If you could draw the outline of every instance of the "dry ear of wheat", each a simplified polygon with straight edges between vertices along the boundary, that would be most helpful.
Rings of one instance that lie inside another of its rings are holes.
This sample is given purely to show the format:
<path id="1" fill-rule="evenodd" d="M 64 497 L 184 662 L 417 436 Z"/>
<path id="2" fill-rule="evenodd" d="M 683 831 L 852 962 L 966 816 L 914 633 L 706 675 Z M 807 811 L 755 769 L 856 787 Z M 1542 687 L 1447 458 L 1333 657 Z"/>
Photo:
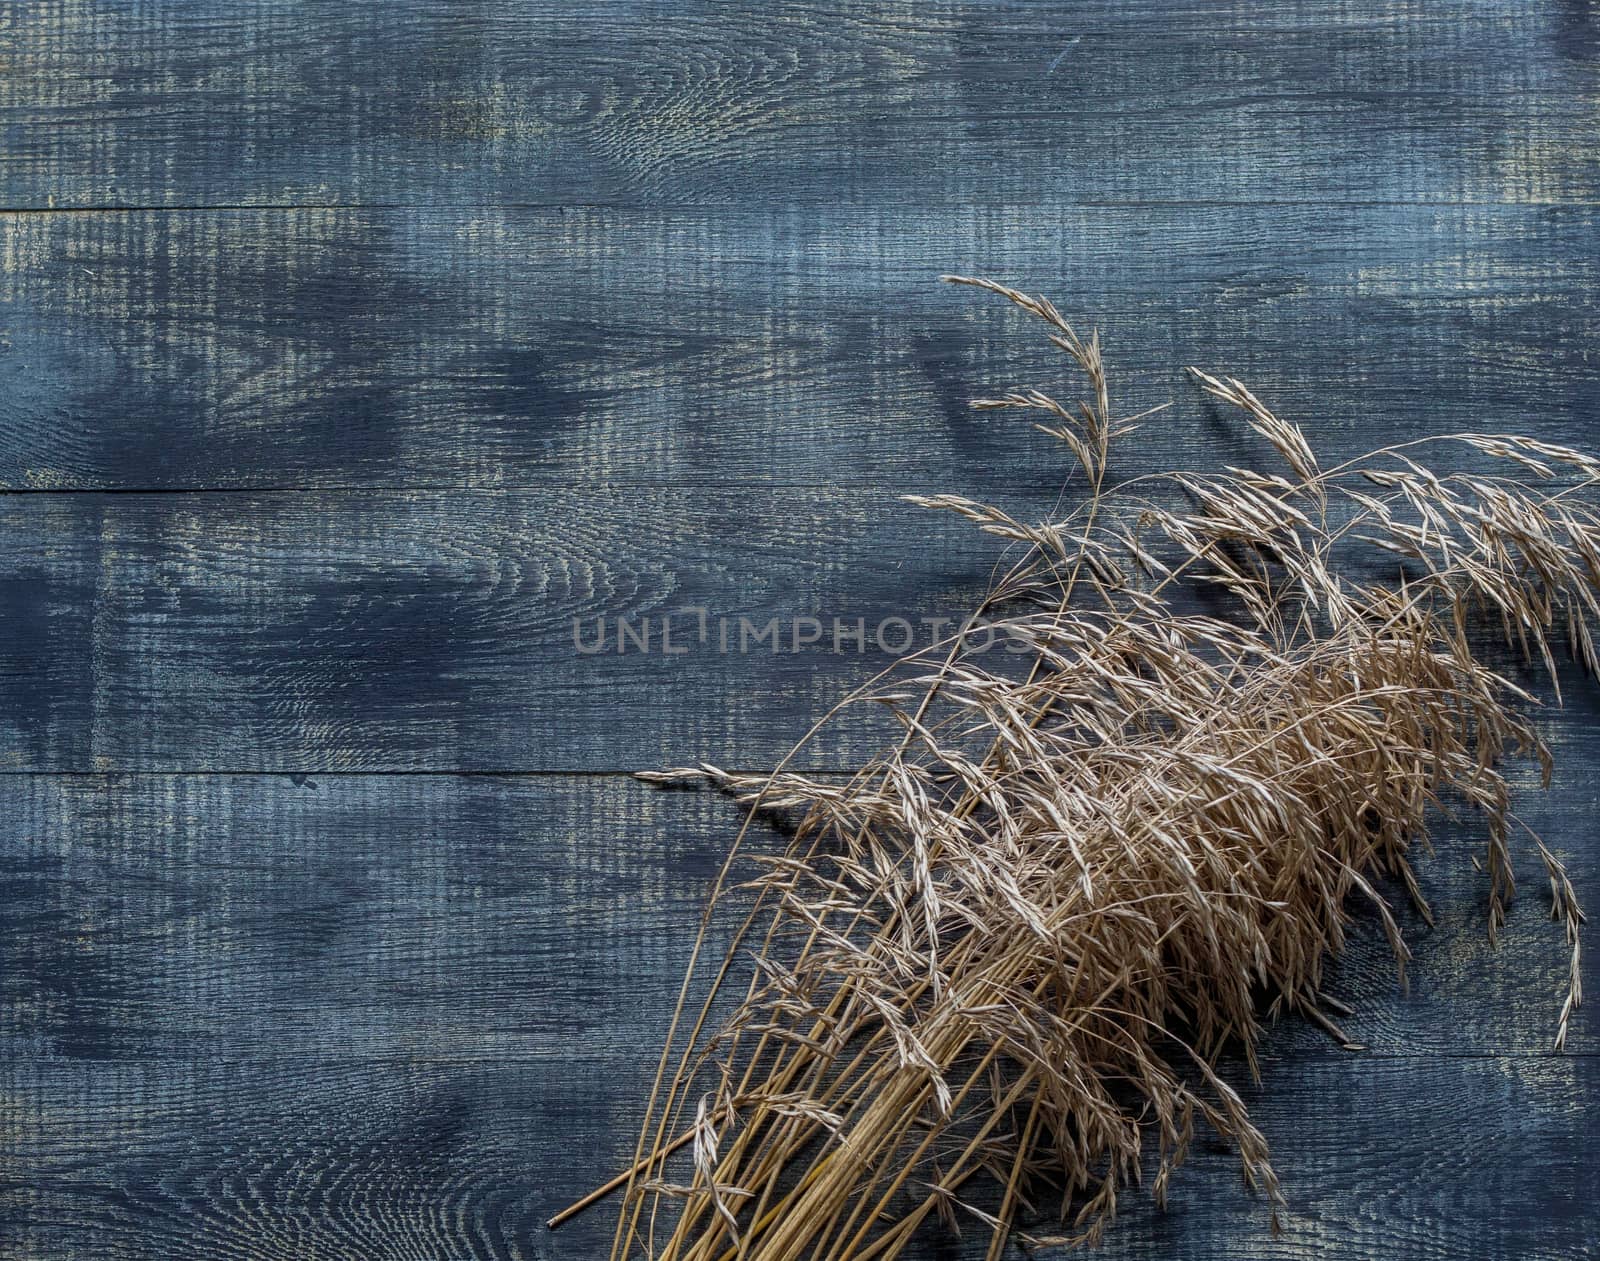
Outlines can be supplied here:
<path id="1" fill-rule="evenodd" d="M 1600 521 L 1577 492 L 1600 479 L 1600 462 L 1573 450 L 1509 435 L 1457 434 L 1384 450 L 1325 469 L 1303 435 L 1236 381 L 1193 374 L 1274 449 L 1277 468 L 1108 479 L 1117 443 L 1133 426 L 1112 412 L 1098 338 L 1082 339 L 1051 303 L 991 282 L 949 278 L 999 294 L 1038 321 L 1083 376 L 1083 399 L 1070 406 L 1029 388 L 973 404 L 1029 412 L 1070 452 L 1088 482 L 1084 506 L 1064 519 L 1027 525 L 998 509 L 947 494 L 913 501 L 963 516 L 1022 551 L 962 632 L 871 683 L 837 707 L 887 706 L 904 737 L 846 781 L 790 774 L 729 775 L 708 766 L 659 777 L 707 779 L 756 807 L 797 814 L 792 846 L 742 882 L 731 854 L 705 922 L 743 888 L 751 906 L 723 962 L 690 969 L 626 1187 L 612 1258 L 868 1261 L 898 1256 L 927 1218 L 971 1217 L 991 1234 L 991 1259 L 1047 1192 L 1061 1207 L 1059 1227 L 1033 1233 L 1038 1242 L 1096 1241 L 1129 1182 L 1151 1172 L 1158 1201 L 1202 1124 L 1234 1143 L 1246 1178 L 1277 1210 L 1283 1201 L 1264 1138 L 1217 1069 L 1224 1051 L 1253 1058 L 1263 1013 L 1299 1012 L 1342 1039 L 1319 987 L 1324 961 L 1343 947 L 1350 898 L 1370 900 L 1403 967 L 1407 951 L 1378 884 L 1395 880 L 1422 906 L 1412 867 L 1436 807 L 1466 803 L 1482 822 L 1493 936 L 1512 891 L 1510 848 L 1524 838 L 1542 859 L 1571 953 L 1570 989 L 1555 1025 L 1558 1047 L 1579 997 L 1577 907 L 1562 865 L 1512 815 L 1504 758 L 1550 759 L 1524 714 L 1532 697 L 1484 658 L 1474 634 L 1486 626 L 1553 674 L 1552 640 L 1560 633 L 1592 671 L 1589 617 L 1600 613 Z M 1437 474 L 1421 461 L 1423 446 L 1459 450 L 1488 472 Z M 980 654 L 969 632 L 981 616 L 1025 653 Z M 744 992 L 717 1003 L 753 955 Z"/>

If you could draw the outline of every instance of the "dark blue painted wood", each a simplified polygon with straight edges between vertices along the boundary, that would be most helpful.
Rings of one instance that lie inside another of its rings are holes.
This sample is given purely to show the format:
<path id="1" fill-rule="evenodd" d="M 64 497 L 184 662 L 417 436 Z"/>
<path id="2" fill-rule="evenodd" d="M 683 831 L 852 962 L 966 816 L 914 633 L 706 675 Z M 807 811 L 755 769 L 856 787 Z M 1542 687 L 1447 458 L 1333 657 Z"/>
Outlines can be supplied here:
<path id="1" fill-rule="evenodd" d="M 1128 410 L 1177 397 L 1137 458 L 1193 466 L 1249 453 L 1180 383 L 1185 362 L 1242 374 L 1333 452 L 1474 424 L 1594 445 L 1600 23 L 1582 0 L 1131 0 L 769 4 L 215 0 L 178 6 L 63 0 L 0 9 L 0 490 L 0 536 L 0 884 L 0 1255 L 32 1260 L 589 1257 L 607 1234 L 604 1213 L 549 1236 L 541 1221 L 622 1161 L 705 882 L 735 819 L 731 806 L 599 774 L 702 757 L 767 764 L 872 661 L 833 653 L 578 657 L 570 622 L 698 604 L 736 616 L 941 614 L 970 602 L 995 554 L 969 532 L 894 504 L 901 491 L 966 490 L 1037 510 L 1052 500 L 1060 465 L 1024 426 L 970 414 L 965 398 L 1016 380 L 1053 385 L 1059 368 L 1003 311 L 931 283 L 941 270 L 999 273 L 1104 326 Z M 1532 877 L 1499 952 L 1482 943 L 1483 887 L 1450 837 L 1425 877 L 1441 926 L 1420 929 L 1412 995 L 1394 991 L 1369 922 L 1334 977 L 1372 1054 L 1350 1058 L 1302 1028 L 1275 1031 L 1257 1106 L 1296 1211 L 1276 1241 L 1221 1150 L 1200 1151 L 1164 1216 L 1134 1198 L 1105 1251 L 1122 1258 L 1572 1258 L 1597 1252 L 1594 1014 L 1580 1012 L 1570 1056 L 1547 1054 L 1561 961 Z M 1595 693 L 1573 688 L 1574 708 L 1544 720 L 1560 762 L 1556 787 L 1525 810 L 1597 905 Z M 874 743 L 853 727 L 809 761 L 837 768 Z"/>
<path id="2" fill-rule="evenodd" d="M 1415 435 L 1465 423 L 1516 425 L 1565 441 L 1583 439 L 1600 404 L 1599 320 L 1591 297 L 1600 283 L 1600 211 L 1593 207 L 974 207 L 847 209 L 276 211 L 0 216 L 0 485 L 23 488 L 444 486 L 849 481 L 886 489 L 959 489 L 998 495 L 1052 487 L 1060 468 L 1025 422 L 970 412 L 967 398 L 1013 380 L 1062 385 L 1060 355 L 993 302 L 934 282 L 942 271 L 986 272 L 1048 292 L 1104 331 L 1118 400 L 1130 413 L 1170 399 L 1179 405 L 1151 435 L 1177 463 L 1202 466 L 1217 432 L 1180 372 L 1187 363 L 1246 376 L 1277 408 L 1306 423 L 1329 455 L 1364 449 L 1375 435 Z"/>
<path id="3" fill-rule="evenodd" d="M 1586 201 L 1596 197 L 1594 15 L 1582 0 L 1337 0 L 1096 0 L 1068 5 L 1038 0 L 779 1 L 754 5 L 548 0 L 390 1 L 380 15 L 336 0 L 211 0 L 159 7 L 67 0 L 11 6 L 0 40 L 8 71 L 0 83 L 0 205 L 19 207 L 233 204 L 722 204 L 899 206 L 1222 201 Z"/>
<path id="4" fill-rule="evenodd" d="M 499 1261 L 604 1257 L 611 1228 L 603 1213 L 547 1233 L 543 1218 L 588 1188 L 588 1160 L 617 1165 L 631 1152 L 630 1115 L 612 1101 L 648 1088 L 637 1047 L 607 1046 L 551 1060 L 433 1061 L 413 1057 L 262 1065 L 203 1060 L 133 1065 L 77 1060 L 0 1063 L 0 1095 L 21 1122 L 6 1140 L 7 1167 L 28 1173 L 0 1184 L 0 1245 L 9 1257 L 132 1260 L 173 1257 L 273 1261 L 292 1257 L 393 1261 L 439 1257 Z M 1575 1261 L 1600 1247 L 1593 1214 L 1592 1133 L 1587 1113 L 1600 1059 L 1416 1058 L 1359 1061 L 1326 1052 L 1266 1063 L 1261 1088 L 1240 1091 L 1267 1132 L 1292 1202 L 1283 1237 L 1271 1236 L 1266 1208 L 1241 1188 L 1235 1154 L 1204 1142 L 1173 1181 L 1165 1214 L 1138 1193 L 1128 1196 L 1105 1246 L 1091 1255 L 1113 1261 L 1238 1261 L 1369 1261 L 1375 1257 Z M 983 1251 L 971 1234 L 921 1254 L 953 1261 L 976 1261 Z"/>
<path id="5" fill-rule="evenodd" d="M 881 490 L 733 485 L 686 488 L 589 486 L 571 490 L 0 496 L 0 771 L 623 772 L 706 760 L 744 770 L 772 766 L 844 692 L 891 666 L 907 637 L 920 646 L 977 604 L 1007 552 L 952 514 L 928 514 Z M 887 714 L 862 706 L 811 740 L 795 765 L 838 771 L 869 755 L 895 734 Z M 1552 744 L 1581 767 L 1600 711 L 1595 690 L 1569 680 L 1570 708 L 1550 717 Z M 1024 519 L 1049 513 L 1054 496 L 1013 492 L 1006 499 Z M 1209 458 L 1243 459 L 1249 449 L 1219 424 Z"/>
<path id="6" fill-rule="evenodd" d="M 287 1062 L 386 1059 L 560 1061 L 578 1053 L 632 1054 L 659 1036 L 667 1016 L 659 996 L 688 955 L 703 896 L 731 827 L 730 805 L 706 793 L 665 793 L 616 776 L 0 776 L 0 875 L 8 937 L 0 993 L 0 1057 L 101 1061 L 253 1060 L 267 1048 Z M 1359 1010 L 1348 1030 L 1377 1056 L 1542 1055 L 1548 1051 L 1564 986 L 1560 930 L 1546 921 L 1537 861 L 1518 862 L 1525 886 L 1498 951 L 1488 946 L 1482 916 L 1488 880 L 1469 863 L 1470 829 L 1445 829 L 1420 881 L 1438 916 L 1432 931 L 1410 912 L 1399 913 L 1416 950 L 1405 993 L 1374 917 L 1355 907 L 1351 951 L 1333 971 L 1331 989 Z M 1581 862 L 1588 839 L 1571 819 L 1600 792 L 1600 769 L 1569 766 L 1558 795 L 1527 797 L 1524 817 L 1575 865 L 1578 893 L 1600 898 L 1600 882 Z M 1328 1048 L 1323 1033 L 1294 1021 L 1269 1035 L 1268 1054 L 1319 1054 Z M 1577 1054 L 1595 1054 L 1593 1006 L 1576 1013 L 1571 1034 Z M 778 843 L 759 829 L 753 844 Z"/>
<path id="7" fill-rule="evenodd" d="M 11 595 L 0 620 L 0 770 L 627 771 L 710 756 L 725 764 L 771 764 L 844 689 L 889 665 L 906 632 L 884 619 L 957 618 L 983 594 L 1001 551 L 952 516 L 933 517 L 884 493 L 739 487 L 321 494 L 61 495 L 0 497 L 0 582 Z M 857 721 L 830 734 L 800 764 L 835 769 L 888 736 Z"/>
<path id="8" fill-rule="evenodd" d="M 603 1212 L 547 1236 L 541 1222 L 621 1160 L 667 1013 L 661 1000 L 690 946 L 702 891 L 727 836 L 727 804 L 701 794 L 666 794 L 614 777 L 92 776 L 0 779 L 0 885 L 9 940 L 0 987 L 0 1090 L 9 1118 L 0 1149 L 0 1244 L 8 1256 L 194 1256 L 515 1257 L 592 1256 L 606 1228 Z M 1247 1093 L 1275 1149 L 1293 1207 L 1287 1236 L 1274 1242 L 1221 1145 L 1204 1141 L 1164 1215 L 1134 1196 L 1105 1254 L 1125 1258 L 1455 1256 L 1577 1257 L 1596 1242 L 1588 1162 L 1596 1065 L 1589 1008 L 1573 1030 L 1585 1055 L 1545 1054 L 1561 981 L 1558 936 L 1532 895 L 1514 911 L 1498 953 L 1483 941 L 1483 881 L 1448 839 L 1421 876 L 1441 918 L 1433 932 L 1402 916 L 1416 947 L 1411 995 L 1397 993 L 1375 923 L 1358 913 L 1354 946 L 1329 983 L 1360 1008 L 1346 1026 L 1374 1050 L 1352 1057 L 1300 1024 L 1268 1033 L 1262 1086 Z M 1561 822 L 1596 791 L 1592 767 L 1566 797 L 1529 816 L 1561 848 Z M 1586 869 L 1579 893 L 1600 894 Z"/>

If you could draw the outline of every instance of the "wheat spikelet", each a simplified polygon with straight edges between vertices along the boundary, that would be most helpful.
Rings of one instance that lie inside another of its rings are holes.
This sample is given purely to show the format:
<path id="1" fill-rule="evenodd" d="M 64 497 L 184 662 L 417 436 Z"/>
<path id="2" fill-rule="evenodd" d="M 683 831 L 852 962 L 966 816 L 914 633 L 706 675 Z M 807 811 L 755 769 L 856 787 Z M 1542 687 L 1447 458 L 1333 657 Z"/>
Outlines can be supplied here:
<path id="1" fill-rule="evenodd" d="M 953 494 L 913 499 L 921 507 L 955 513 L 1023 551 L 962 631 L 856 692 L 817 725 L 856 705 L 886 705 L 904 738 L 845 781 L 691 768 L 656 778 L 703 778 L 755 808 L 798 812 L 788 852 L 743 863 L 737 840 L 708 915 L 744 887 L 754 904 L 697 1004 L 690 968 L 620 1213 L 612 1258 L 862 1261 L 898 1256 L 928 1218 L 976 1220 L 991 1236 L 991 1259 L 1045 1189 L 1061 1204 L 1060 1229 L 1034 1233 L 1039 1241 L 1097 1241 L 1129 1183 L 1148 1173 L 1158 1201 L 1201 1125 L 1227 1138 L 1275 1215 L 1283 1200 L 1264 1138 L 1216 1067 L 1225 1050 L 1253 1059 L 1263 1013 L 1300 1012 L 1345 1042 L 1320 991 L 1323 963 L 1343 947 L 1351 898 L 1374 905 L 1402 970 L 1408 951 L 1376 882 L 1396 878 L 1427 914 L 1411 867 L 1441 803 L 1473 806 L 1484 830 L 1493 935 L 1513 890 L 1511 849 L 1520 834 L 1502 767 L 1507 758 L 1550 759 L 1524 712 L 1532 697 L 1481 653 L 1474 635 L 1485 625 L 1552 672 L 1557 634 L 1593 669 L 1589 618 L 1600 613 L 1600 521 L 1579 492 L 1597 480 L 1600 464 L 1577 451 L 1507 435 L 1452 434 L 1324 468 L 1304 435 L 1235 380 L 1193 373 L 1274 449 L 1282 468 L 1107 479 L 1115 444 L 1132 426 L 1113 413 L 1098 337 L 1081 338 L 1050 302 L 988 281 L 948 278 L 997 293 L 1039 321 L 1084 378 L 1083 399 L 1068 406 L 1030 388 L 975 404 L 1040 414 L 1087 479 L 1085 506 L 1061 520 L 1030 523 Z M 1578 909 L 1561 864 L 1534 838 L 1571 951 L 1571 987 L 1554 1025 L 1558 1047 L 1579 999 Z M 1422 447 L 1457 446 L 1498 471 L 1438 474 L 1421 461 Z M 972 630 L 981 616 L 1017 653 L 980 653 Z M 750 978 L 727 1014 L 715 1004 L 750 957 Z M 682 1181 L 667 1179 L 667 1154 L 688 1145 Z"/>

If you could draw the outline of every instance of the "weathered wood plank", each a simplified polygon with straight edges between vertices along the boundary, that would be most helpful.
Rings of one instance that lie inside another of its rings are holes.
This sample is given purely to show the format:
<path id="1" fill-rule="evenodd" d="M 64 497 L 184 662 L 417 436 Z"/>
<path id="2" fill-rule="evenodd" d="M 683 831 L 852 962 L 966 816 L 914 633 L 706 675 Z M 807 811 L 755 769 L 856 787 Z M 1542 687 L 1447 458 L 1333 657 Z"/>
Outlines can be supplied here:
<path id="1" fill-rule="evenodd" d="M 325 494 L 6 499 L 0 511 L 0 769 L 309 770 L 309 775 L 0 775 L 0 1253 L 25 1259 L 591 1256 L 605 1236 L 604 1214 L 548 1237 L 542 1218 L 621 1163 L 694 916 L 737 812 L 714 797 L 659 794 L 615 777 L 346 775 L 347 770 L 602 769 L 695 759 L 768 764 L 876 655 L 577 655 L 570 622 L 704 605 L 715 615 L 912 617 L 963 608 L 987 575 L 993 551 L 966 532 L 892 505 L 899 490 L 970 490 L 1044 504 L 1059 468 L 1025 429 L 972 417 L 966 395 L 1055 372 L 1006 317 L 929 283 L 939 270 L 995 271 L 1106 324 L 1131 410 L 1183 392 L 1175 373 L 1187 361 L 1244 374 L 1336 452 L 1473 422 L 1580 441 L 1594 421 L 1600 32 L 1585 5 L 1278 0 L 740 5 L 394 1 L 379 12 L 318 0 L 214 0 L 158 8 L 55 1 L 0 8 L 0 207 L 295 206 L 292 211 L 7 215 L 0 219 L 0 488 L 314 487 Z M 1450 838 L 1424 875 L 1442 924 L 1420 931 L 1410 996 L 1396 994 L 1370 922 L 1331 981 L 1374 1054 L 1349 1058 L 1297 1025 L 1273 1031 L 1260 1110 L 1297 1211 L 1277 1242 L 1218 1150 L 1201 1151 L 1166 1216 L 1132 1203 L 1104 1255 L 1157 1258 L 1574 1257 L 1600 1251 L 1593 1201 L 1594 1009 L 1579 1013 L 1573 1057 L 1545 1057 L 1561 954 L 1532 877 L 1499 952 L 1482 942 L 1482 884 Z M 1524 810 L 1598 903 L 1589 820 L 1600 803 L 1591 693 L 1546 725 L 1562 759 L 1557 790 Z M 1235 453 L 1226 428 L 1192 403 L 1154 431 L 1138 458 L 1192 465 Z M 877 742 L 851 727 L 807 761 L 836 766 Z M 444 493 L 325 493 L 339 487 L 428 487 Z"/>
<path id="2" fill-rule="evenodd" d="M 1241 375 L 1334 453 L 1476 423 L 1581 441 L 1600 403 L 1599 318 L 1600 208 L 1236 207 L 945 210 L 908 206 L 868 211 L 300 211 L 0 216 L 0 486 L 21 488 L 503 485 L 758 480 L 969 490 L 1049 486 L 1061 472 L 1027 424 L 968 411 L 967 398 L 1021 381 L 1064 384 L 1064 367 L 1032 329 L 988 298 L 935 283 L 941 271 L 985 272 L 1042 291 L 1104 329 L 1120 398 L 1130 412 L 1173 398 L 1181 405 L 1149 430 L 1140 451 L 1192 467 L 1212 463 L 1222 427 L 1180 376 L 1188 362 Z"/>
<path id="3" fill-rule="evenodd" d="M 923 646 L 975 606 L 1005 551 L 951 514 L 928 514 L 877 490 L 598 488 L 504 492 L 17 496 L 0 498 L 0 771 L 630 771 L 705 759 L 741 769 L 772 766 L 847 689 L 884 669 L 907 640 Z M 892 721 L 859 711 L 823 731 L 799 758 L 798 766 L 843 769 L 884 745 Z M 1553 739 L 1583 764 L 1596 689 L 1575 682 L 1571 709 L 1553 719 Z M 1016 496 L 1009 501 L 1024 517 L 1049 513 L 1051 498 Z"/>
<path id="4" fill-rule="evenodd" d="M 573 1038 L 565 1058 L 491 1064 L 376 1062 L 360 1064 L 216 1063 L 140 1066 L 19 1060 L 0 1065 L 6 1120 L 0 1151 L 0 1248 L 19 1261 L 166 1261 L 264 1261 L 268 1258 L 546 1258 L 604 1256 L 611 1216 L 601 1209 L 551 1234 L 541 1223 L 631 1152 L 631 1089 L 642 1085 L 637 1056 L 607 1054 Z M 1241 1189 L 1232 1153 L 1206 1141 L 1174 1180 L 1167 1213 L 1132 1192 L 1099 1257 L 1199 1261 L 1369 1261 L 1374 1257 L 1427 1261 L 1471 1257 L 1572 1261 L 1600 1247 L 1592 1204 L 1596 1059 L 1407 1059 L 1361 1062 L 1327 1056 L 1267 1065 L 1262 1088 L 1246 1094 L 1269 1138 L 1292 1205 L 1283 1238 L 1270 1236 L 1265 1208 Z M 982 1254 L 969 1235 L 967 1246 L 930 1244 L 916 1255 L 963 1258 Z"/>
<path id="5" fill-rule="evenodd" d="M 1593 132 L 1598 34 L 1584 5 L 1471 0 L 1397 6 L 1380 0 L 1061 4 L 933 2 L 844 5 L 817 0 L 741 6 L 506 0 L 446 5 L 396 0 L 379 12 L 326 0 L 215 0 L 160 9 L 62 0 L 8 7 L 0 34 L 0 122 L 8 139 L 0 163 L 0 202 L 9 207 L 298 203 L 928 204 L 1304 200 L 1593 201 L 1600 186 Z"/>
<path id="6" fill-rule="evenodd" d="M 425 494 L 41 496 L 0 499 L 0 770 L 631 770 L 713 753 L 726 763 L 775 760 L 855 680 L 865 680 L 891 660 L 876 649 L 873 630 L 884 617 L 961 616 L 977 599 L 999 554 L 992 541 L 954 520 L 936 520 L 883 494 L 732 488 L 697 490 L 605 489 Z M 859 721 L 819 744 L 813 766 L 867 739 Z M 848 623 L 834 653 L 832 619 Z M 847 638 L 864 617 L 866 641 Z"/>
<path id="7" fill-rule="evenodd" d="M 133 1060 L 254 1057 L 353 1059 L 369 1057 L 565 1059 L 582 1042 L 638 1050 L 662 1038 L 671 1003 L 661 1001 L 673 971 L 680 973 L 737 810 L 712 794 L 667 793 L 613 777 L 140 777 L 0 778 L 0 892 L 0 1042 L 4 1055 Z"/>
<path id="8" fill-rule="evenodd" d="M 580 1045 L 641 1052 L 659 1041 L 712 878 L 740 819 L 735 805 L 711 794 L 666 793 L 616 777 L 11 777 L 0 781 L 0 1058 L 356 1060 L 369 1057 L 560 1063 Z M 1401 916 L 1415 950 L 1411 993 L 1400 992 L 1377 919 L 1355 906 L 1351 948 L 1334 970 L 1329 985 L 1359 1010 L 1346 1030 L 1378 1054 L 1545 1053 L 1564 988 L 1565 952 L 1532 863 L 1521 864 L 1529 883 L 1498 951 L 1485 941 L 1487 882 L 1465 859 L 1466 837 L 1448 831 L 1422 882 L 1439 915 L 1435 930 Z M 1286 1020 L 1266 1037 L 1269 1054 L 1319 1053 L 1328 1043 L 1312 1026 Z M 1600 1054 L 1592 1004 L 1575 1016 L 1570 1042 L 1576 1054 Z M 1578 890 L 1600 900 L 1592 863 L 1577 863 Z M 1581 859 L 1583 840 L 1557 826 L 1550 842 Z M 749 842 L 763 852 L 780 842 L 761 828 Z M 1569 813 L 1584 799 L 1565 794 Z"/>

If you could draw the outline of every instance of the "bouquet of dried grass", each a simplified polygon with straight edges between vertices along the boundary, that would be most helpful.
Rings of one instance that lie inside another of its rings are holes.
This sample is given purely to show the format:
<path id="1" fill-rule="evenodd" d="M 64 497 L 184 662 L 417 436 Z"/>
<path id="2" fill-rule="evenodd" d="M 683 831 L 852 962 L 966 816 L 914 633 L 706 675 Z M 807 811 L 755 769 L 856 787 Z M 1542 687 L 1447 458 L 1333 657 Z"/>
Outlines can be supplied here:
<path id="1" fill-rule="evenodd" d="M 792 846 L 743 883 L 731 854 L 706 917 L 743 886 L 754 904 L 696 1007 L 691 964 L 627 1185 L 612 1257 L 861 1261 L 898 1256 L 928 1217 L 971 1213 L 991 1232 L 994 1259 L 1039 1187 L 1059 1193 L 1067 1243 L 1098 1240 L 1124 1187 L 1152 1164 L 1158 1201 L 1202 1122 L 1236 1145 L 1247 1182 L 1282 1204 L 1265 1140 L 1216 1068 L 1225 1049 L 1253 1058 L 1262 1011 L 1303 1013 L 1343 1041 L 1319 984 L 1324 960 L 1342 948 L 1352 894 L 1375 905 L 1401 968 L 1408 953 L 1375 879 L 1397 878 L 1427 915 L 1411 870 L 1435 809 L 1450 800 L 1475 807 L 1486 830 L 1492 937 L 1511 893 L 1512 815 L 1503 757 L 1550 758 L 1522 711 L 1532 698 L 1477 651 L 1472 632 L 1484 621 L 1554 673 L 1550 640 L 1561 629 L 1586 668 L 1597 664 L 1587 619 L 1600 612 L 1600 520 L 1573 492 L 1600 479 L 1600 462 L 1575 451 L 1509 435 L 1458 434 L 1428 441 L 1469 451 L 1489 472 L 1436 475 L 1407 443 L 1325 470 L 1303 436 L 1236 381 L 1193 374 L 1277 452 L 1282 469 L 1141 477 L 1113 488 L 1106 475 L 1113 446 L 1133 425 L 1113 415 L 1097 336 L 1084 341 L 1050 302 L 993 283 L 950 277 L 997 293 L 1039 321 L 1086 378 L 1085 398 L 1071 407 L 1031 388 L 973 404 L 1031 412 L 1073 455 L 1089 482 L 1084 507 L 1064 520 L 1027 525 L 999 509 L 947 494 L 913 501 L 956 513 L 1024 550 L 960 634 L 870 683 L 813 727 L 856 705 L 885 705 L 904 729 L 897 744 L 845 782 L 778 771 L 754 778 L 705 767 L 654 777 L 709 779 L 750 806 L 797 813 Z M 1571 986 L 1557 1023 L 1558 1047 L 1579 997 L 1577 906 L 1562 866 L 1531 833 L 1571 948 Z M 1022 653 L 981 654 L 971 641 L 980 617 Z M 717 1006 L 743 956 L 756 961 L 743 997 Z"/>

